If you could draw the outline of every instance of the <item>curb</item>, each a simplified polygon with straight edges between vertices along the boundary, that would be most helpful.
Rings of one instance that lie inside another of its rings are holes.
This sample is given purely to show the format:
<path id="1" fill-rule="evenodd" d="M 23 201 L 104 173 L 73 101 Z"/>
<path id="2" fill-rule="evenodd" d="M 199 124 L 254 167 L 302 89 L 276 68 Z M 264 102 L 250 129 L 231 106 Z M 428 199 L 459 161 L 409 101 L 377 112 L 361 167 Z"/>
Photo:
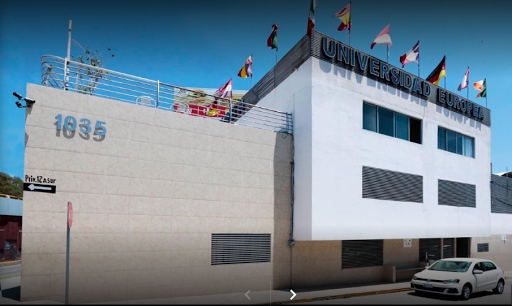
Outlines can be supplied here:
<path id="1" fill-rule="evenodd" d="M 317 301 L 321 301 L 337 299 L 344 299 L 354 297 L 373 295 L 382 294 L 394 293 L 414 290 L 409 287 L 404 288 L 392 289 L 385 290 L 373 291 L 354 293 L 350 293 L 338 295 L 329 296 L 321 297 L 306 298 L 297 300 L 286 301 L 272 302 L 273 305 L 281 305 L 295 303 L 300 303 Z M 267 305 L 267 303 L 263 304 L 254 304 L 257 305 Z"/>
<path id="2" fill-rule="evenodd" d="M 17 261 L 1 262 L 0 263 L 0 267 L 7 266 L 15 265 L 20 264 L 21 264 L 21 260 L 19 260 Z"/>

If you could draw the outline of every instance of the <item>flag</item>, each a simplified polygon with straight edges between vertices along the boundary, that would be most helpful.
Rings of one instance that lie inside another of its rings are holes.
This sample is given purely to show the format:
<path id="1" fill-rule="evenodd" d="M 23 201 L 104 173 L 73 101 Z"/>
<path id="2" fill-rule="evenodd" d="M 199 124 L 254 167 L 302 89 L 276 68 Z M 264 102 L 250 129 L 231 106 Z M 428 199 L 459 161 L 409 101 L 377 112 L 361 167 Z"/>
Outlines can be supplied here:
<path id="1" fill-rule="evenodd" d="M 311 4 L 309 14 L 307 30 L 307 35 L 310 36 L 311 36 L 311 31 L 314 27 L 315 25 L 315 21 L 314 10 L 316 9 L 317 5 L 316 0 L 311 0 Z"/>
<path id="2" fill-rule="evenodd" d="M 446 77 L 445 66 L 445 55 L 442 60 L 434 70 L 427 78 L 426 80 L 436 85 L 438 85 L 440 80 L 442 76 Z"/>
<path id="3" fill-rule="evenodd" d="M 252 54 L 246 61 L 244 65 L 241 69 L 238 74 L 239 77 L 243 78 L 252 77 Z"/>
<path id="4" fill-rule="evenodd" d="M 278 48 L 277 39 L 277 34 L 278 26 L 277 24 L 273 24 L 272 26 L 273 28 L 272 32 L 269 37 L 267 41 L 267 46 L 271 47 L 271 49 L 272 49 L 276 48 L 276 52 Z"/>
<path id="5" fill-rule="evenodd" d="M 459 85 L 458 90 L 458 91 L 462 91 L 461 90 L 468 87 L 469 83 L 469 66 L 465 74 L 463 79 Z"/>
<path id="6" fill-rule="evenodd" d="M 409 63 L 410 62 L 415 62 L 419 64 L 419 46 L 420 42 L 419 41 L 413 46 L 414 47 L 405 54 L 400 57 L 400 61 L 402 64 L 402 68 L 404 68 L 405 64 Z"/>
<path id="7" fill-rule="evenodd" d="M 389 46 L 387 47 L 391 47 L 392 43 L 389 33 L 389 23 L 378 35 L 375 39 L 371 45 L 371 49 L 373 49 L 373 47 L 377 44 L 382 45 L 384 44 Z"/>
<path id="8" fill-rule="evenodd" d="M 230 79 L 230 80 L 214 93 L 214 96 L 222 98 L 231 98 L 232 96 L 232 79 Z"/>
<path id="9" fill-rule="evenodd" d="M 475 98 L 486 97 L 486 79 L 483 80 L 479 81 L 474 83 L 474 88 L 479 91 L 481 91 Z"/>
<path id="10" fill-rule="evenodd" d="M 348 4 L 348 5 L 339 12 L 334 15 L 335 16 L 339 18 L 342 22 L 339 27 L 337 31 L 350 30 L 351 24 L 351 3 Z"/>

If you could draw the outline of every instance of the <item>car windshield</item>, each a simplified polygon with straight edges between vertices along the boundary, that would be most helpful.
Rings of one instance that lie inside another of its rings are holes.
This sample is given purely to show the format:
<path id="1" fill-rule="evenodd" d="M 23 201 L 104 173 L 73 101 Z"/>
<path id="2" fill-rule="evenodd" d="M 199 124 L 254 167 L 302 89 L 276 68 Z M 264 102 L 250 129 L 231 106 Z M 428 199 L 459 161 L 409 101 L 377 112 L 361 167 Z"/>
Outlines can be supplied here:
<path id="1" fill-rule="evenodd" d="M 440 260 L 432 265 L 429 269 L 430 270 L 437 271 L 458 272 L 465 272 L 469 269 L 471 262 L 455 261 L 450 261 Z"/>

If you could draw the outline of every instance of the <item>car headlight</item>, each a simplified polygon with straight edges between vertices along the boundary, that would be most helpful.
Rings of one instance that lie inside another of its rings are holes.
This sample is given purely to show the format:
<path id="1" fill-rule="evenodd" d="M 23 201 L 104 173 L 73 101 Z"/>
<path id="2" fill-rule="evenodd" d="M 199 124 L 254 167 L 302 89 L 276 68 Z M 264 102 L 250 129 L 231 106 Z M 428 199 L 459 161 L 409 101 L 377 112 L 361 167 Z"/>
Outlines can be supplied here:
<path id="1" fill-rule="evenodd" d="M 415 276 L 417 275 L 413 275 L 412 280 L 416 280 L 419 279 Z"/>
<path id="2" fill-rule="evenodd" d="M 461 281 L 458 279 L 451 279 L 443 281 L 444 284 L 454 283 L 458 283 Z"/>

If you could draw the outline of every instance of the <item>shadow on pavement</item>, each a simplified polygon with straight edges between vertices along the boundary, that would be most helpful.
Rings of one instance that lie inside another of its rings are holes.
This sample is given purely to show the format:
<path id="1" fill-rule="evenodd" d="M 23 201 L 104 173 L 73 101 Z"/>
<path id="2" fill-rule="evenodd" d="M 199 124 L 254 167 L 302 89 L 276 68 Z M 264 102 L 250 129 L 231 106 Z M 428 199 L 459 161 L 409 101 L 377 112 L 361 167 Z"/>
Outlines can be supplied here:
<path id="1" fill-rule="evenodd" d="M 452 301 L 459 300 L 459 296 L 446 295 L 438 294 L 423 292 L 409 292 L 408 295 L 414 296 L 418 296 L 431 298 L 437 300 Z M 484 292 L 480 292 L 471 294 L 471 298 L 469 299 L 476 299 L 495 294 L 491 291 L 482 291 Z"/>
<path id="2" fill-rule="evenodd" d="M 3 298 L 11 299 L 16 301 L 20 301 L 20 286 L 19 286 L 8 289 L 3 290 L 2 289 L 1 294 Z"/>

